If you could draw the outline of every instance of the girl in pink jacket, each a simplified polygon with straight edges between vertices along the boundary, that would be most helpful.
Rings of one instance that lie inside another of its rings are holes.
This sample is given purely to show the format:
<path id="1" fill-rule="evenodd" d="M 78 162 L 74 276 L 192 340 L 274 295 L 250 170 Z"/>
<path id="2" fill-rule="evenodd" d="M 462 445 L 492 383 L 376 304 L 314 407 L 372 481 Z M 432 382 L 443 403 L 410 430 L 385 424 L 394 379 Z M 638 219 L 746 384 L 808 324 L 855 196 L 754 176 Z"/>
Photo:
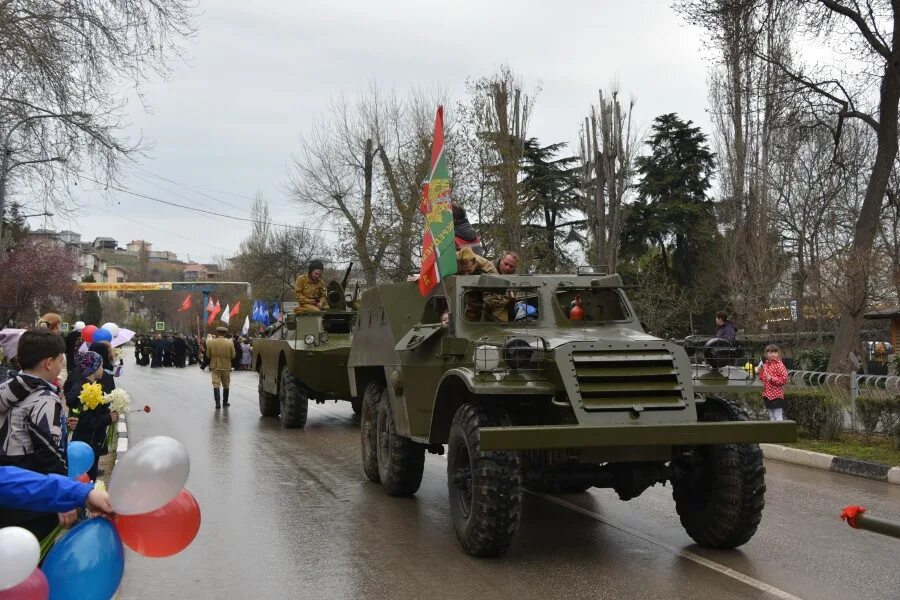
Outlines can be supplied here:
<path id="1" fill-rule="evenodd" d="M 765 350 L 765 362 L 759 373 L 760 379 L 764 386 L 763 395 L 763 400 L 770 416 L 770 420 L 777 421 L 783 421 L 784 393 L 783 389 L 788 380 L 788 372 L 781 360 L 779 347 L 771 343 Z"/>

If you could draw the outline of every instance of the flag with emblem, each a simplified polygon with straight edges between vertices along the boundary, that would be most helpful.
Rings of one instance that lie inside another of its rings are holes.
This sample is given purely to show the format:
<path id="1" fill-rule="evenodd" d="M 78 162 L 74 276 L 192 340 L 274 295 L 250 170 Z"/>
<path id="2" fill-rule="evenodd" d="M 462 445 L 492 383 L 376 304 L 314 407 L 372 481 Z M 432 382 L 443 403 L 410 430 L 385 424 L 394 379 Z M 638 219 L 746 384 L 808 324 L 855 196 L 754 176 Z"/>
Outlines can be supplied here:
<path id="1" fill-rule="evenodd" d="M 419 286 L 421 294 L 425 296 L 435 287 L 444 276 L 456 273 L 456 265 L 453 218 L 451 208 L 449 174 L 445 152 L 443 134 L 443 106 L 438 106 L 434 128 L 431 163 L 428 179 L 424 182 L 420 210 L 425 215 L 425 229 L 423 239 Z"/>

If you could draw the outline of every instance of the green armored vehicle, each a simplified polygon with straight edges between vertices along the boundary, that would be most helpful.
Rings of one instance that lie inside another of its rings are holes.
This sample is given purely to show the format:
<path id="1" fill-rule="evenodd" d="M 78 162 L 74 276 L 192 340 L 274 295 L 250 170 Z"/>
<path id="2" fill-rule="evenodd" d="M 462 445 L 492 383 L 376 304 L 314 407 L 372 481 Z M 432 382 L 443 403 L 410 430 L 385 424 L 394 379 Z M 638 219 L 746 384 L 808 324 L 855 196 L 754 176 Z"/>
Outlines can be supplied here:
<path id="1" fill-rule="evenodd" d="M 645 333 L 616 276 L 449 276 L 424 299 L 413 282 L 377 286 L 363 295 L 349 362 L 350 395 L 362 397 L 361 436 L 363 469 L 369 480 L 380 483 L 389 495 L 404 496 L 416 493 L 422 479 L 425 451 L 442 455 L 446 444 L 450 514 L 459 540 L 466 552 L 479 556 L 499 555 L 508 549 L 519 527 L 524 487 L 549 492 L 582 492 L 591 487 L 613 488 L 623 500 L 633 499 L 654 484 L 672 482 L 675 505 L 685 530 L 699 545 L 729 549 L 747 542 L 756 531 L 764 504 L 764 468 L 758 442 L 785 442 L 797 439 L 795 423 L 751 422 L 739 406 L 715 394 L 760 389 L 740 368 L 692 365 L 684 348 Z"/>
<path id="2" fill-rule="evenodd" d="M 327 287 L 328 310 L 322 312 L 296 315 L 292 313 L 292 303 L 284 303 L 284 321 L 267 330 L 265 337 L 251 339 L 252 363 L 259 376 L 258 388 L 260 414 L 266 417 L 279 417 L 284 428 L 301 428 L 306 424 L 309 399 L 323 404 L 326 400 L 350 400 L 356 414 L 360 412 L 359 400 L 350 392 L 346 371 L 357 313 L 354 309 L 355 299 L 345 298 L 344 290 L 350 271 L 349 267 L 343 282 L 331 281 Z"/>

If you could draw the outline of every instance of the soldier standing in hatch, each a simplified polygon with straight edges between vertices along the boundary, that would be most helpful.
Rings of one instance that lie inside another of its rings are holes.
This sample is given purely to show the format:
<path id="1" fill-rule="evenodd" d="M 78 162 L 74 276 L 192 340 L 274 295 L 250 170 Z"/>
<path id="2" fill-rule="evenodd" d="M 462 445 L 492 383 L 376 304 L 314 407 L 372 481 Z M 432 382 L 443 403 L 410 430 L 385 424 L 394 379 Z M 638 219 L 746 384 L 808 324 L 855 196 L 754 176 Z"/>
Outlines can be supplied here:
<path id="1" fill-rule="evenodd" d="M 229 396 L 231 363 L 235 356 L 235 350 L 231 340 L 227 338 L 228 328 L 221 326 L 216 328 L 215 338 L 207 341 L 205 352 L 210 361 L 209 365 L 214 393 L 215 408 L 220 409 L 220 385 L 223 389 L 221 398 L 224 407 L 229 407 Z"/>
<path id="2" fill-rule="evenodd" d="M 326 287 L 322 277 L 324 266 L 322 260 L 314 260 L 309 263 L 308 273 L 297 278 L 294 287 L 295 298 L 298 304 L 294 309 L 295 314 L 313 313 L 320 312 L 328 308 L 326 297 Z"/>

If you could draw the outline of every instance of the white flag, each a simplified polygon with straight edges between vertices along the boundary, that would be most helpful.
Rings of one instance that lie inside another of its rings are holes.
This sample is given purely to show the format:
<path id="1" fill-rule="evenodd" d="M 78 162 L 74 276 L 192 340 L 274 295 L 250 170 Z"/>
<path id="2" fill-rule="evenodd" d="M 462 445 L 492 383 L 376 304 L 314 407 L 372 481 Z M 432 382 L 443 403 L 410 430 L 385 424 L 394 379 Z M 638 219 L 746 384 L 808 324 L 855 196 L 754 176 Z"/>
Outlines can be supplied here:
<path id="1" fill-rule="evenodd" d="M 249 333 L 250 323 L 249 319 L 249 315 L 245 316 L 245 320 L 241 331 L 241 334 L 245 336 Z"/>
<path id="2" fill-rule="evenodd" d="M 221 322 L 225 323 L 225 325 L 229 325 L 230 323 L 230 306 L 231 305 L 227 304 L 220 318 Z"/>

